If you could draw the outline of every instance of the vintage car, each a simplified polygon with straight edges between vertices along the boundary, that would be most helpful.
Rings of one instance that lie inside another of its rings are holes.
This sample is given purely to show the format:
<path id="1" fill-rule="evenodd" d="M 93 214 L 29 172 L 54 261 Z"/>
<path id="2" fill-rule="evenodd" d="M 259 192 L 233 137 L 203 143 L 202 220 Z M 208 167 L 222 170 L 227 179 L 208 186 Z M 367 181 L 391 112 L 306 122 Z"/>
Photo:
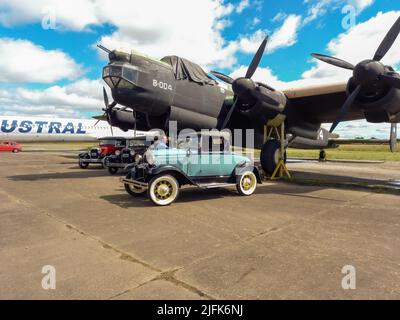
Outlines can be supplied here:
<path id="1" fill-rule="evenodd" d="M 0 151 L 10 151 L 16 153 L 22 151 L 22 146 L 19 144 L 13 141 L 3 141 L 1 142 L 0 143 Z"/>
<path id="2" fill-rule="evenodd" d="M 118 150 L 122 150 L 126 145 L 127 138 L 123 137 L 104 137 L 99 139 L 99 145 L 91 148 L 87 151 L 79 154 L 79 164 L 80 168 L 87 168 L 91 164 L 96 164 L 104 166 L 104 162 L 103 161 L 106 156 L 114 154 Z"/>
<path id="3" fill-rule="evenodd" d="M 139 163 L 144 153 L 151 144 L 153 139 L 149 139 L 145 136 L 141 136 L 127 140 L 126 147 L 121 150 L 116 150 L 114 154 L 104 157 L 104 163 L 110 174 L 116 174 L 119 169 L 125 169 L 129 165 L 133 163 Z"/>
<path id="4" fill-rule="evenodd" d="M 142 162 L 133 166 L 122 181 L 127 192 L 134 197 L 146 193 L 154 204 L 162 206 L 169 205 L 177 199 L 181 185 L 191 185 L 205 189 L 230 186 L 236 186 L 240 195 L 247 196 L 253 194 L 257 187 L 257 183 L 261 183 L 260 173 L 248 157 L 231 152 L 229 144 L 229 135 L 223 132 L 215 132 L 211 131 L 193 134 L 182 140 L 178 140 L 177 148 L 158 150 L 149 149 L 144 155 Z"/>

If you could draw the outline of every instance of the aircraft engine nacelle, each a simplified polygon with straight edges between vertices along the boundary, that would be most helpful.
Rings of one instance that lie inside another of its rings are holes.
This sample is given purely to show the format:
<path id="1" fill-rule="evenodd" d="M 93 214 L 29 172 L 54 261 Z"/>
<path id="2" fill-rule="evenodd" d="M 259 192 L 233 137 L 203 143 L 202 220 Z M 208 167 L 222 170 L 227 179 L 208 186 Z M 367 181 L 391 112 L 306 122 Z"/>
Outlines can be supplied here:
<path id="1" fill-rule="evenodd" d="M 122 130 L 124 131 L 128 131 L 130 129 L 134 129 L 136 120 L 132 111 L 125 110 L 121 111 L 117 110 L 112 110 L 112 113 L 110 118 L 111 120 L 111 125 L 118 127 Z"/>
<path id="2" fill-rule="evenodd" d="M 249 118 L 254 122 L 257 122 L 261 124 L 265 124 L 268 120 L 276 117 L 276 115 L 283 112 L 286 106 L 287 102 L 287 98 L 282 92 L 268 89 L 259 85 L 258 89 L 261 93 L 268 96 L 279 103 L 279 105 L 272 105 L 263 101 L 259 99 L 252 103 L 244 104 L 239 105 L 239 112 L 243 115 Z"/>
<path id="3" fill-rule="evenodd" d="M 374 84 L 362 90 L 356 100 L 356 107 L 360 108 L 364 113 L 367 121 L 372 123 L 393 122 L 398 122 L 400 119 L 400 90 L 386 85 L 377 80 Z M 347 89 L 348 96 L 354 89 L 356 85 L 353 80 L 353 78 L 348 81 Z"/>

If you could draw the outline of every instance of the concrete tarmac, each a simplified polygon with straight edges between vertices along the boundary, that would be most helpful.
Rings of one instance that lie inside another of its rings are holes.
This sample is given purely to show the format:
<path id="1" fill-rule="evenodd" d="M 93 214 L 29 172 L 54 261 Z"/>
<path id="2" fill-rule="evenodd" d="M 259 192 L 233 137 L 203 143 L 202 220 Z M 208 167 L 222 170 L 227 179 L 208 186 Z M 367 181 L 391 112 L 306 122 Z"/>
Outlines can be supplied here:
<path id="1" fill-rule="evenodd" d="M 262 183 L 252 197 L 240 197 L 234 188 L 204 191 L 194 188 L 184 188 L 178 201 L 169 207 L 155 207 L 146 198 L 133 198 L 125 192 L 118 176 L 110 176 L 107 171 L 95 168 L 79 169 L 75 153 L 63 152 L 23 152 L 18 154 L 0 153 L 0 299 L 400 299 L 400 196 L 395 182 L 400 179 L 400 163 L 289 162 L 288 166 L 294 177 L 294 183 L 276 181 Z M 47 265 L 54 266 L 56 271 L 56 289 L 42 289 L 42 268 Z M 356 273 L 356 289 L 344 289 L 342 267 L 352 265 Z M 393 187 L 381 187 L 382 183 Z"/>

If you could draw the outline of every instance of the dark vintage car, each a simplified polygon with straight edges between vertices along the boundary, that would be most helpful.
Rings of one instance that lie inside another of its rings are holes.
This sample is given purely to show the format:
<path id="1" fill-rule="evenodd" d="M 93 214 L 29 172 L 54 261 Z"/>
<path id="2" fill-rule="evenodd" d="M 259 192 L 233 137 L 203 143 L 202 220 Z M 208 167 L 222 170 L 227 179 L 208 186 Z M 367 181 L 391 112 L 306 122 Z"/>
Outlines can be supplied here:
<path id="1" fill-rule="evenodd" d="M 110 174 L 116 174 L 119 169 L 125 169 L 129 165 L 135 163 L 139 163 L 144 153 L 151 144 L 153 139 L 149 139 L 145 136 L 140 136 L 127 140 L 127 146 L 121 150 L 117 150 L 113 155 L 106 156 L 104 159 L 104 165 L 108 170 Z"/>
<path id="2" fill-rule="evenodd" d="M 222 132 L 199 132 L 178 141 L 177 148 L 158 150 L 150 148 L 145 153 L 142 162 L 131 167 L 125 178 L 121 179 L 127 192 L 134 197 L 146 193 L 154 204 L 162 206 L 169 205 L 177 199 L 181 185 L 190 185 L 205 189 L 233 186 L 235 185 L 240 195 L 249 196 L 255 192 L 257 183 L 261 183 L 260 173 L 249 157 L 230 151 L 229 135 Z"/>
<path id="3" fill-rule="evenodd" d="M 99 145 L 91 148 L 87 151 L 79 154 L 79 166 L 82 168 L 87 168 L 91 164 L 97 164 L 102 166 L 105 165 L 103 161 L 106 156 L 114 154 L 116 151 L 121 150 L 126 147 L 127 138 L 123 137 L 104 137 L 99 139 Z"/>

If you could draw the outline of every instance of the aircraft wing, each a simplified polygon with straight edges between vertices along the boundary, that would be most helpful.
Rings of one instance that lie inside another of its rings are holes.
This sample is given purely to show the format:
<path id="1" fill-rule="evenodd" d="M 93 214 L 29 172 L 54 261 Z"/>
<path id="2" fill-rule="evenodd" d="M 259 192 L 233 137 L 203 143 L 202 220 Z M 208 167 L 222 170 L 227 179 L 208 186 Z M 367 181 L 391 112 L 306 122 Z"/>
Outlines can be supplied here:
<path id="1" fill-rule="evenodd" d="M 335 119 L 347 97 L 346 92 L 346 88 L 347 82 L 333 84 L 312 86 L 300 88 L 287 89 L 282 91 L 290 101 L 290 111 L 295 112 L 299 117 L 301 119 L 311 123 L 332 123 Z M 352 106 L 349 111 L 345 116 L 343 120 L 345 121 L 361 119 L 365 118 L 364 113 L 358 108 Z"/>

